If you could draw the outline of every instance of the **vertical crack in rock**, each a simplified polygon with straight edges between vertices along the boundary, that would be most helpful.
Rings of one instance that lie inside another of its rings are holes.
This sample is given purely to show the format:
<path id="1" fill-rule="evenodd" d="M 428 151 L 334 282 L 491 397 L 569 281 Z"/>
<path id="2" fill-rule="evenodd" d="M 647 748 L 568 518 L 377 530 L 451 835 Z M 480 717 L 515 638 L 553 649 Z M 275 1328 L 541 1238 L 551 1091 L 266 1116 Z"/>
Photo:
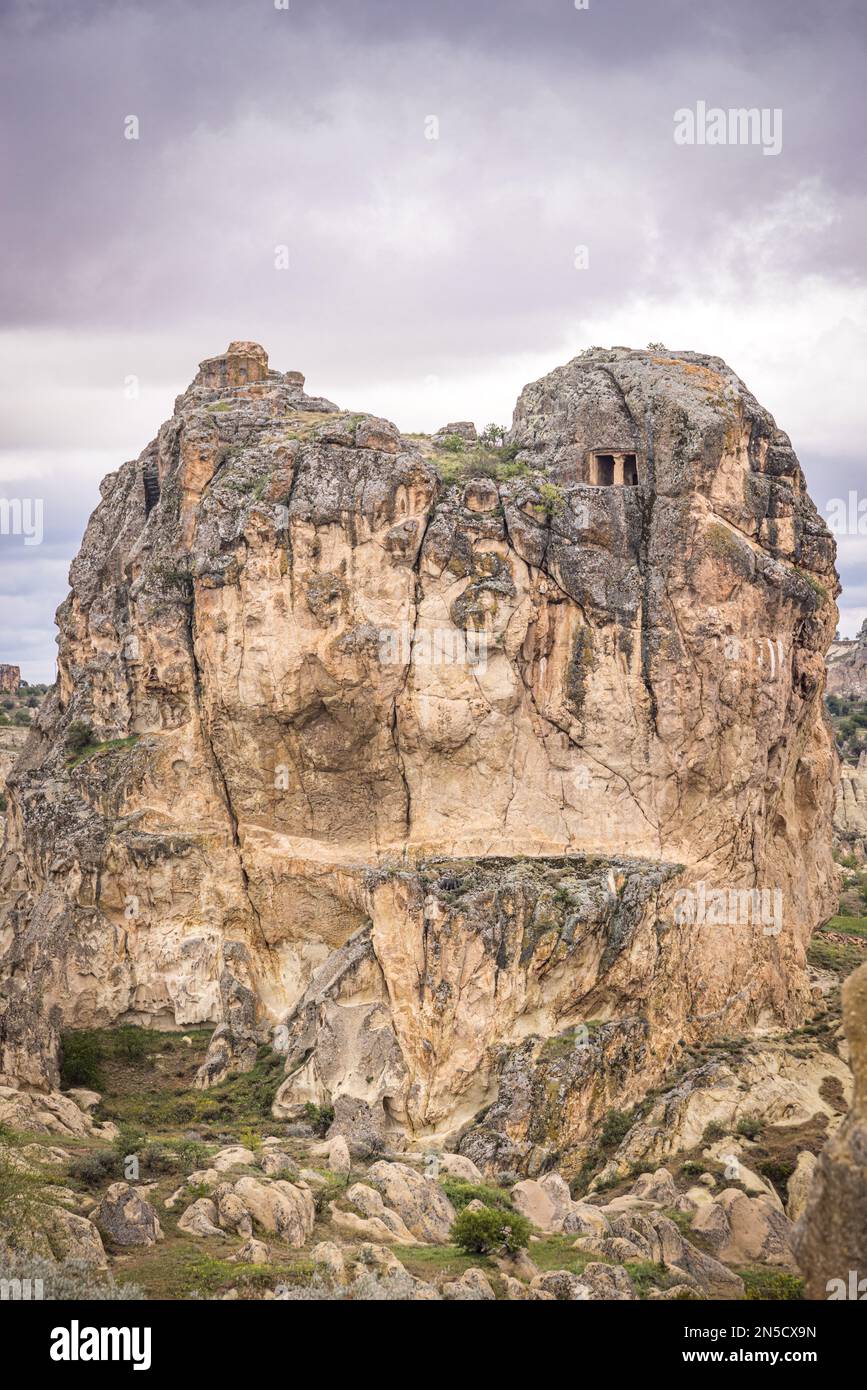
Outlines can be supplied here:
<path id="1" fill-rule="evenodd" d="M 226 813 L 231 839 L 236 855 L 245 895 L 264 947 L 270 954 L 271 950 L 258 909 L 251 894 L 249 877 L 245 863 L 243 849 L 240 839 L 238 819 L 233 806 L 228 782 L 213 741 L 206 712 L 204 708 L 202 674 L 196 651 L 196 611 L 194 590 L 188 621 L 189 650 L 193 669 L 195 698 L 199 725 L 204 743 L 209 752 L 212 767 Z"/>

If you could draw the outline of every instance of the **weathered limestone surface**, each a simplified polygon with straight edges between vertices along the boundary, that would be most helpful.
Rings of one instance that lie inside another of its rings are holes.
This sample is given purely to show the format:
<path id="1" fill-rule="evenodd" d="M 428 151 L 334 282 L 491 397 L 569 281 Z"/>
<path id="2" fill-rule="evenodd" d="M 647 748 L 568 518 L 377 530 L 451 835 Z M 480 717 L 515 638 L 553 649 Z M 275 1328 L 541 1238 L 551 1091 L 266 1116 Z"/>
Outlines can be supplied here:
<path id="1" fill-rule="evenodd" d="M 403 437 L 392 423 L 305 395 L 301 374 L 271 371 L 259 345 L 241 342 L 207 362 L 146 451 L 105 480 L 60 608 L 59 676 L 13 773 L 0 895 L 0 1080 L 45 1088 L 56 1082 L 60 1029 L 123 1022 L 220 1025 L 201 1084 L 248 1065 L 275 1026 L 288 1063 L 276 1110 L 287 1117 L 307 1100 L 335 1105 L 335 1130 L 360 1147 L 457 1131 L 489 1104 L 515 1150 L 576 1141 L 605 1106 L 638 1098 L 676 1055 L 681 1040 L 802 1017 L 808 997 L 804 952 L 812 929 L 832 912 L 837 883 L 829 843 L 837 760 L 821 713 L 825 653 L 836 626 L 834 542 L 809 498 L 790 440 L 721 360 L 690 353 L 594 349 L 523 390 L 507 440 L 522 467 L 449 485 L 438 476 L 431 447 Z M 674 920 L 674 893 L 696 886 L 780 891 L 782 922 Z M 538 1062 L 547 1038 L 592 1024 L 539 1118 Z M 638 458 L 638 486 L 588 486 L 588 454 L 603 449 Z M 64 746 L 73 721 L 89 724 L 99 751 L 74 762 Z"/>

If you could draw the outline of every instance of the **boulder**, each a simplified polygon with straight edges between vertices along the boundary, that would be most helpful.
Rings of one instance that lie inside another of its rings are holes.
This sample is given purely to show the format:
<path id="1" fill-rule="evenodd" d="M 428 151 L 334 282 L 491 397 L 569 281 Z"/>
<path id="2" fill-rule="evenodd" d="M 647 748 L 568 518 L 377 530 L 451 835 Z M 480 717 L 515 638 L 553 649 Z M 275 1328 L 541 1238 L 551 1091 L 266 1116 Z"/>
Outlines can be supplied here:
<path id="1" fill-rule="evenodd" d="M 249 1264 L 266 1264 L 270 1262 L 271 1253 L 269 1247 L 263 1241 L 250 1237 L 234 1253 L 226 1257 L 228 1262 L 233 1262 Z"/>
<path id="2" fill-rule="evenodd" d="M 669 1207 L 674 1205 L 678 1197 L 678 1191 L 672 1175 L 668 1169 L 661 1167 L 654 1172 L 641 1174 L 632 1187 L 631 1193 L 634 1197 L 647 1202 Z"/>
<path id="3" fill-rule="evenodd" d="M 334 1242 L 326 1241 L 315 1245 L 310 1253 L 310 1257 L 316 1269 L 320 1271 L 335 1282 L 342 1283 L 346 1280 L 346 1270 L 343 1252 Z"/>
<path id="4" fill-rule="evenodd" d="M 66 1093 L 85 1114 L 91 1115 L 100 1103 L 102 1098 L 100 1093 L 86 1088 L 70 1088 Z"/>
<path id="5" fill-rule="evenodd" d="M 591 1296 L 591 1289 L 575 1274 L 565 1270 L 553 1270 L 538 1275 L 532 1280 L 531 1288 L 550 1294 L 558 1301 L 588 1301 Z"/>
<path id="6" fill-rule="evenodd" d="M 675 1223 L 657 1211 L 650 1212 L 624 1214 L 612 1224 L 612 1231 L 637 1245 L 642 1250 L 645 1259 L 670 1266 L 710 1297 L 743 1297 L 744 1282 L 720 1261 L 700 1250 L 685 1238 Z"/>
<path id="7" fill-rule="evenodd" d="M 563 1230 L 565 1221 L 573 1206 L 568 1186 L 557 1173 L 545 1174 L 541 1180 L 527 1179 L 517 1183 L 512 1189 L 511 1196 L 514 1207 L 534 1225 L 545 1233 L 558 1233 Z"/>
<path id="8" fill-rule="evenodd" d="M 387 1207 L 397 1214 L 412 1234 L 421 1241 L 437 1244 L 448 1243 L 455 1212 L 442 1187 L 434 1180 L 426 1178 L 408 1165 L 395 1162 L 378 1161 L 371 1166 L 366 1175 L 368 1182 L 379 1190 Z"/>
<path id="9" fill-rule="evenodd" d="M 242 1166 L 254 1166 L 256 1162 L 256 1156 L 252 1150 L 241 1145 L 231 1145 L 218 1151 L 211 1159 L 211 1166 L 221 1172 L 227 1172 Z"/>
<path id="10" fill-rule="evenodd" d="M 403 1243 L 414 1243 L 414 1236 L 398 1214 L 386 1206 L 379 1191 L 364 1184 L 355 1183 L 346 1191 L 346 1200 L 359 1209 L 363 1216 L 381 1221 L 390 1233 L 392 1238 Z"/>
<path id="11" fill-rule="evenodd" d="M 298 1248 L 304 1245 L 312 1233 L 315 1221 L 315 1208 L 313 1198 L 309 1188 L 282 1180 L 275 1181 L 267 1185 L 250 1176 L 243 1176 L 234 1184 L 234 1192 L 242 1201 L 253 1222 L 262 1229 L 277 1236 L 293 1247 Z"/>
<path id="12" fill-rule="evenodd" d="M 818 1164 L 817 1158 L 811 1151 L 802 1151 L 798 1156 L 795 1169 L 788 1180 L 787 1189 L 786 1215 L 791 1222 L 797 1222 L 805 1210 Z"/>
<path id="13" fill-rule="evenodd" d="M 776 1204 L 763 1195 L 751 1197 L 737 1189 L 732 1188 L 724 1190 L 711 1206 L 701 1208 L 694 1218 L 693 1229 L 710 1240 L 720 1260 L 728 1264 L 760 1263 L 793 1270 L 797 1267 L 791 1245 L 792 1229 L 791 1224 Z"/>
<path id="14" fill-rule="evenodd" d="M 247 1205 L 243 1197 L 233 1190 L 218 1189 L 216 1195 L 216 1203 L 219 1225 L 226 1230 L 232 1231 L 243 1237 L 250 1237 L 252 1233 L 252 1218 Z"/>
<path id="15" fill-rule="evenodd" d="M 60 1206 L 49 1206 L 42 1211 L 38 1224 L 31 1230 L 16 1239 L 16 1246 L 31 1253 L 53 1261 L 75 1261 L 96 1269 L 107 1268 L 108 1261 L 100 1234 L 92 1220 L 71 1212 Z"/>
<path id="16" fill-rule="evenodd" d="M 351 1160 L 349 1146 L 346 1139 L 343 1135 L 337 1135 L 330 1141 L 327 1151 L 327 1161 L 328 1167 L 335 1175 L 344 1176 L 349 1174 L 351 1167 Z"/>
<path id="17" fill-rule="evenodd" d="M 600 1263 L 586 1264 L 580 1276 L 581 1284 L 590 1290 L 590 1300 L 633 1301 L 637 1299 L 637 1294 L 631 1278 L 625 1268 L 618 1264 Z"/>
<path id="18" fill-rule="evenodd" d="M 444 1299 L 451 1301 L 494 1301 L 496 1296 L 490 1283 L 482 1270 L 475 1268 L 470 1268 L 463 1273 L 459 1279 L 443 1284 L 441 1290 Z"/>
<path id="19" fill-rule="evenodd" d="M 282 1176 L 289 1180 L 299 1176 L 299 1166 L 291 1156 L 284 1150 L 277 1147 L 270 1146 L 261 1149 L 257 1155 L 257 1165 L 266 1176 L 273 1177 Z"/>
<path id="20" fill-rule="evenodd" d="M 116 1182 L 109 1187 L 95 1214 L 100 1227 L 113 1243 L 120 1246 L 149 1246 L 164 1238 L 155 1208 L 135 1188 L 124 1182 Z"/>
<path id="21" fill-rule="evenodd" d="M 202 1197 L 196 1200 L 185 1209 L 178 1221 L 178 1229 L 186 1234 L 197 1237 L 215 1237 L 226 1238 L 226 1232 L 217 1224 L 218 1216 L 217 1207 L 211 1199 Z"/>
<path id="22" fill-rule="evenodd" d="M 461 1154 L 455 1153 L 443 1153 L 440 1158 L 440 1173 L 447 1175 L 458 1180 L 474 1184 L 484 1184 L 484 1176 L 476 1165 L 468 1158 Z"/>
<path id="23" fill-rule="evenodd" d="M 575 1234 L 597 1236 L 604 1236 L 610 1234 L 611 1229 L 609 1220 L 601 1210 L 589 1203 L 581 1202 L 575 1202 L 571 1206 L 562 1223 L 562 1231 L 566 1234 Z"/>
<path id="24" fill-rule="evenodd" d="M 510 1301 L 555 1301 L 555 1294 L 539 1288 L 533 1288 L 510 1276 L 505 1276 L 504 1283 L 506 1298 Z"/>

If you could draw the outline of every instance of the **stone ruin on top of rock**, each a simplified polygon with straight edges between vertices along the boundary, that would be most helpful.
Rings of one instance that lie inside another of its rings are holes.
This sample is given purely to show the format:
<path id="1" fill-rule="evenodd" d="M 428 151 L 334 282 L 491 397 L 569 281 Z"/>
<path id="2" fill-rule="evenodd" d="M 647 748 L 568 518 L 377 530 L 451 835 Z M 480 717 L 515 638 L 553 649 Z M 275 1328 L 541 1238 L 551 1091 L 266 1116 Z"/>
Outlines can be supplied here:
<path id="1" fill-rule="evenodd" d="M 837 761 L 822 710 L 826 652 L 836 625 L 834 541 L 810 499 L 790 440 L 721 359 L 688 352 L 593 349 L 523 389 L 506 439 L 511 466 L 473 474 L 472 445 L 461 481 L 443 480 L 434 442 L 405 438 L 392 423 L 305 394 L 303 376 L 273 370 L 259 345 L 240 341 L 205 363 L 145 452 L 104 480 L 59 612 L 59 673 L 12 776 L 0 897 L 0 1079 L 25 1087 L 55 1087 L 61 1030 L 130 1022 L 165 1027 L 212 1023 L 216 1032 L 200 1085 L 252 1064 L 258 1045 L 273 1040 L 287 1058 L 274 1113 L 291 1119 L 309 1102 L 335 1107 L 334 1132 L 367 1147 L 458 1138 L 478 1163 L 492 1154 L 531 1175 L 555 1155 L 568 1175 L 604 1109 L 637 1101 L 678 1059 L 685 1043 L 803 1020 L 810 996 L 804 955 L 812 930 L 834 910 L 836 876 L 829 845 Z M 70 758 L 66 738 L 75 720 L 90 726 L 96 753 Z M 781 895 L 779 922 L 759 911 L 763 892 Z"/>

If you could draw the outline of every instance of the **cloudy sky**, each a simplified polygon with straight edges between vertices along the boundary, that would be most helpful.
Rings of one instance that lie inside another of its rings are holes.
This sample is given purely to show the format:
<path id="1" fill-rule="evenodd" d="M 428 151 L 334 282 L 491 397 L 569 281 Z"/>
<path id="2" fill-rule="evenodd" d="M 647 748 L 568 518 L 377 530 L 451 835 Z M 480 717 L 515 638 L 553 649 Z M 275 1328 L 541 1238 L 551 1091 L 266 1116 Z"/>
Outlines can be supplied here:
<path id="1" fill-rule="evenodd" d="M 588 0 L 435 0 L 173 0 L 0 0 L 0 184 L 3 200 L 0 298 L 0 498 L 43 500 L 44 540 L 28 547 L 10 522 L 0 535 L 0 661 L 17 661 L 30 681 L 54 677 L 54 612 L 102 475 L 141 452 L 202 360 L 238 337 L 262 341 L 277 368 L 304 370 L 310 391 L 393 418 L 405 430 L 433 428 L 453 418 L 507 421 L 521 386 L 591 344 L 665 344 L 722 354 L 792 436 L 821 512 L 852 490 L 867 512 L 867 331 L 864 54 L 867 19 L 861 0 Z M 757 144 L 676 144 L 674 112 L 699 104 L 778 110 L 783 148 L 775 155 Z M 841 630 L 851 636 L 867 615 L 866 539 L 852 526 L 840 538 Z"/>

